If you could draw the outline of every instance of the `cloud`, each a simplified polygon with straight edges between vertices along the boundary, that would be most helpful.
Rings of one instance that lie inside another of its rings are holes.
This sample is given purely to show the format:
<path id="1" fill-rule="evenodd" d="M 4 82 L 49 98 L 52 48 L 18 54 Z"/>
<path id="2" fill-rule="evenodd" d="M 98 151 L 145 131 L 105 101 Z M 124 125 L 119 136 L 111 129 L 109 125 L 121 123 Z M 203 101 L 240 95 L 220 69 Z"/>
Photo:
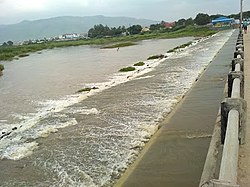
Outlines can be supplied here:
<path id="1" fill-rule="evenodd" d="M 239 0 L 0 0 L 0 24 L 7 23 L 12 23 L 21 21 L 25 19 L 30 20 L 59 16 L 64 16 L 68 15 L 77 16 L 101 15 L 112 16 L 124 16 L 157 20 L 173 21 L 182 18 L 195 17 L 199 12 L 211 14 L 230 14 L 239 12 Z M 244 10 L 248 10 L 250 7 L 244 0 Z"/>

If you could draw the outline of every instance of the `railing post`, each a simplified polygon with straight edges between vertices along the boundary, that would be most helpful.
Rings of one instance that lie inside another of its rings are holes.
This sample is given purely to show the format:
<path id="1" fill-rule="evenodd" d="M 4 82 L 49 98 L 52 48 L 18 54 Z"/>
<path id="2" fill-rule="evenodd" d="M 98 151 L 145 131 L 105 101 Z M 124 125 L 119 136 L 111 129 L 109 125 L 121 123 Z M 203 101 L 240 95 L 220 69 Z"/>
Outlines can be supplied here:
<path id="1" fill-rule="evenodd" d="M 224 144 L 225 137 L 226 133 L 228 116 L 229 111 L 233 109 L 238 111 L 239 113 L 240 118 L 239 129 L 239 136 L 240 144 L 244 144 L 245 142 L 245 134 L 246 126 L 245 128 L 246 116 L 246 110 L 247 104 L 245 100 L 241 98 L 227 98 L 223 100 L 221 104 L 221 143 Z"/>
<path id="2" fill-rule="evenodd" d="M 239 113 L 238 111 L 233 109 L 229 111 L 228 116 L 228 122 L 227 126 L 226 137 L 224 145 L 223 153 L 220 170 L 219 179 L 221 181 L 230 181 L 231 184 L 236 185 L 237 181 L 237 177 L 238 159 L 239 142 L 238 138 L 238 134 L 239 130 L 238 131 L 239 125 Z"/>
<path id="3" fill-rule="evenodd" d="M 240 44 L 236 45 L 236 52 L 238 49 L 242 49 L 244 52 L 244 48 L 243 44 Z"/>
<path id="4" fill-rule="evenodd" d="M 241 92 L 240 97 L 243 98 L 244 98 L 244 75 L 242 71 L 233 71 L 229 73 L 228 76 L 228 97 L 231 97 L 233 84 L 234 79 L 239 79 L 240 81 L 240 92 L 241 90 L 240 94 Z"/>
<path id="5" fill-rule="evenodd" d="M 240 71 L 242 71 L 243 73 L 244 69 L 244 60 L 240 58 L 234 58 L 232 61 L 232 72 L 236 70 L 235 69 L 236 64 L 240 64 Z"/>
<path id="6" fill-rule="evenodd" d="M 243 60 L 244 58 L 244 54 L 243 50 L 239 50 L 241 49 L 237 50 L 238 51 L 234 52 L 234 58 L 238 58 L 237 57 L 239 54 Z"/>

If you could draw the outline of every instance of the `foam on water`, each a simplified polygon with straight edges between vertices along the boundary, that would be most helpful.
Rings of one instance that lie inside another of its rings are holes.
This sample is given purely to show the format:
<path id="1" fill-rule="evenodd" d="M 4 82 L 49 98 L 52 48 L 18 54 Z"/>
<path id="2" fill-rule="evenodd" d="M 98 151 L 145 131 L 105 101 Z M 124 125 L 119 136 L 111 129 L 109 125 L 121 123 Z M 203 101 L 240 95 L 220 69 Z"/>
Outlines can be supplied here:
<path id="1" fill-rule="evenodd" d="M 144 76 L 140 77 L 134 79 L 136 80 L 147 79 L 154 77 L 155 76 Z"/>
<path id="2" fill-rule="evenodd" d="M 12 145 L 6 148 L 5 152 L 2 153 L 1 158 L 1 159 L 5 158 L 13 160 L 18 160 L 30 155 L 31 155 L 33 150 L 37 148 L 38 148 L 38 143 L 34 142 L 30 142 L 32 143 L 24 143 L 20 144 Z"/>
<path id="3" fill-rule="evenodd" d="M 66 160 L 67 156 L 62 153 L 58 153 L 54 160 L 37 160 L 36 164 L 56 174 L 58 179 L 51 183 L 51 186 L 109 186 L 135 159 L 145 144 L 158 129 L 158 125 L 165 115 L 171 111 L 176 104 L 193 84 L 200 74 L 209 63 L 231 35 L 233 32 L 224 32 L 224 35 L 220 35 L 217 40 L 204 49 L 197 45 L 200 42 L 207 42 L 208 38 L 197 40 L 190 46 L 177 52 L 164 54 L 169 57 L 158 60 L 152 60 L 144 61 L 145 65 L 137 68 L 135 72 L 118 73 L 114 74 L 107 82 L 87 84 L 81 85 L 84 87 L 97 87 L 89 92 L 74 94 L 58 100 L 48 100 L 39 103 L 39 109 L 37 113 L 27 115 L 20 124 L 9 124 L 1 125 L 1 132 L 11 133 L 1 138 L 0 143 L 0 157 L 17 160 L 29 155 L 38 146 L 35 140 L 40 137 L 46 137 L 51 133 L 55 133 L 59 129 L 78 124 L 76 120 L 72 115 L 77 114 L 90 116 L 95 114 L 101 121 L 105 121 L 108 126 L 100 127 L 96 126 L 92 126 L 89 131 L 81 133 L 81 137 L 85 137 L 79 143 L 90 145 L 90 147 L 83 149 L 83 146 L 77 144 L 83 152 L 93 151 L 91 157 L 96 159 L 94 163 L 88 159 L 84 165 L 77 163 L 77 159 Z M 126 105 L 131 104 L 125 102 L 120 104 L 124 106 L 124 113 L 106 113 L 96 106 L 86 107 L 71 106 L 107 89 L 132 80 L 141 80 L 155 78 L 156 75 L 144 76 L 143 75 L 153 70 L 167 59 L 170 60 L 177 60 L 180 58 L 190 56 L 190 53 L 203 49 L 203 52 L 194 59 L 193 67 L 187 68 L 179 66 L 173 67 L 170 71 L 163 75 L 162 79 L 168 81 L 168 85 L 155 83 L 154 89 L 148 89 L 141 96 L 141 100 L 135 100 L 132 105 L 139 105 L 136 111 L 126 110 Z M 210 135 L 203 135 L 199 134 L 186 135 L 186 138 L 206 137 Z M 149 108 L 153 111 L 148 115 L 143 114 L 140 109 L 148 110 Z M 96 147 L 95 139 L 99 141 Z M 141 118 L 137 117 L 142 113 Z M 7 121 L 0 121 L 4 124 Z M 101 164 L 106 163 L 105 167 Z M 91 145 L 87 141 L 88 139 Z M 216 37 L 217 35 L 211 36 Z"/>
<path id="4" fill-rule="evenodd" d="M 47 126 L 46 125 L 41 128 L 33 128 L 41 121 L 49 116 L 53 115 L 63 110 L 68 107 L 80 102 L 89 97 L 105 90 L 118 85 L 134 79 L 135 78 L 147 73 L 151 71 L 158 65 L 167 58 L 161 58 L 163 59 L 150 60 L 144 61 L 145 65 L 137 67 L 136 71 L 123 73 L 117 73 L 110 77 L 108 82 L 99 83 L 85 84 L 86 87 L 93 86 L 93 85 L 99 89 L 93 89 L 89 92 L 85 93 L 74 94 L 70 96 L 66 96 L 66 97 L 59 100 L 48 100 L 37 103 L 41 106 L 40 107 L 37 113 L 28 114 L 27 116 L 22 116 L 18 114 L 14 114 L 20 119 L 25 119 L 19 124 L 7 124 L 1 126 L 1 132 L 5 132 L 5 136 L 1 136 L 0 147 L 1 148 L 0 155 L 5 154 L 5 149 L 17 143 L 13 141 L 9 141 L 9 139 L 16 139 L 18 140 L 27 138 L 23 137 L 30 133 L 35 134 L 32 138 L 39 138 L 38 134 L 42 137 L 46 137 L 49 133 L 58 131 L 55 129 L 59 128 L 66 127 L 73 124 L 71 123 L 63 122 L 63 125 L 59 124 Z M 84 109 L 78 112 L 85 114 L 98 114 L 98 109 Z M 34 129 L 38 130 L 38 133 L 34 132 Z M 18 157 L 23 159 L 23 156 Z M 17 128 L 14 131 L 13 128 Z"/>
<path id="5" fill-rule="evenodd" d="M 86 109 L 88 108 L 72 108 L 70 109 L 67 110 L 68 113 L 77 114 L 75 113 L 88 115 L 95 114 L 95 115 L 99 114 L 99 112 L 96 108 Z"/>
<path id="6" fill-rule="evenodd" d="M 214 40 L 203 39 L 202 42 L 205 43 L 202 48 L 198 45 L 193 45 L 174 53 L 166 54 L 168 57 L 167 63 L 173 60 L 176 62 L 186 56 L 189 61 L 185 64 L 185 67 L 177 65 L 173 67 L 171 65 L 171 71 L 167 71 L 161 75 L 161 80 L 149 82 L 151 87 L 147 89 L 135 91 L 129 99 L 133 99 L 134 96 L 143 92 L 138 98 L 128 102 L 121 100 L 118 108 L 113 104 L 107 114 L 97 107 L 97 110 L 100 111 L 97 118 L 109 125 L 107 127 L 91 126 L 89 130 L 81 135 L 86 138 L 84 144 L 90 146 L 82 151 L 90 151 L 89 160 L 85 160 L 86 167 L 82 167 L 81 170 L 86 171 L 89 175 L 96 186 L 112 186 L 113 183 L 121 174 L 136 158 L 152 135 L 157 131 L 159 123 L 167 113 L 171 111 L 176 104 L 185 94 L 188 91 L 204 69 L 214 57 L 231 35 L 233 31 L 229 31 L 213 36 L 214 37 L 219 36 Z M 111 78 L 111 85 L 118 85 L 116 81 L 125 79 L 125 82 L 129 80 L 135 80 L 134 73 L 140 74 L 140 70 L 139 72 L 131 72 L 123 74 L 117 74 Z M 183 138 L 191 139 L 196 138 L 206 138 L 211 135 L 200 132 L 195 133 L 184 134 Z M 155 76 L 149 77 L 153 79 L 157 77 L 156 73 Z M 202 53 L 195 53 L 201 49 Z M 194 58 L 190 53 L 196 54 Z M 156 62 L 156 66 L 162 63 Z M 91 163 L 94 159 L 95 164 Z M 149 113 L 144 111 L 150 110 Z M 142 69 L 147 67 L 143 66 Z"/>

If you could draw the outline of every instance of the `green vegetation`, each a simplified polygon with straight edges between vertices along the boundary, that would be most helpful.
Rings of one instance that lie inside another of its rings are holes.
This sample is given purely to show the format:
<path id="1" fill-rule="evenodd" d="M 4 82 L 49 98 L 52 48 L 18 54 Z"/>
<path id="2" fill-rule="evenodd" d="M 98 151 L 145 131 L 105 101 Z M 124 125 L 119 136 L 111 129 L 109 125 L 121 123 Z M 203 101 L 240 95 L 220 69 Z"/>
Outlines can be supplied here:
<path id="1" fill-rule="evenodd" d="M 86 92 L 88 92 L 92 90 L 98 89 L 98 87 L 91 87 L 93 88 L 86 87 L 88 88 L 84 88 L 77 91 L 77 93 Z"/>
<path id="2" fill-rule="evenodd" d="M 135 45 L 137 45 L 133 42 L 122 42 L 124 43 L 120 43 L 107 46 L 103 47 L 103 49 L 116 48 L 125 47 Z"/>
<path id="3" fill-rule="evenodd" d="M 132 67 L 126 67 L 119 70 L 121 72 L 127 72 L 136 70 L 136 68 Z"/>
<path id="4" fill-rule="evenodd" d="M 19 57 L 25 57 L 30 55 L 28 54 L 24 53 L 26 54 L 21 54 L 17 56 Z"/>
<path id="5" fill-rule="evenodd" d="M 88 35 L 91 38 L 96 38 L 109 37 L 113 37 L 118 36 L 125 32 L 126 32 L 126 30 L 125 26 L 119 27 L 118 28 L 114 27 L 110 28 L 106 25 L 107 26 L 104 26 L 101 24 L 97 25 L 94 25 L 94 27 L 90 29 L 89 28 Z"/>
<path id="6" fill-rule="evenodd" d="M 210 23 L 211 20 L 209 15 L 208 14 L 200 13 L 198 15 L 197 13 L 196 19 L 195 17 L 194 22 L 198 25 L 205 25 L 209 23 Z"/>
<path id="7" fill-rule="evenodd" d="M 131 26 L 127 29 L 130 34 L 134 35 L 135 34 L 139 34 L 141 31 L 142 30 L 142 26 L 140 25 L 133 25 Z"/>
<path id="8" fill-rule="evenodd" d="M 154 55 L 147 58 L 147 60 L 151 60 L 155 59 L 164 58 L 164 55 L 160 54 L 161 55 Z"/>
<path id="9" fill-rule="evenodd" d="M 91 88 L 84 88 L 79 90 L 78 89 L 77 93 L 86 92 L 92 91 L 91 90 Z"/>
<path id="10" fill-rule="evenodd" d="M 121 36 L 123 34 L 130 34 L 134 35 L 135 34 L 139 34 L 141 32 L 142 28 L 142 26 L 140 25 L 133 25 L 129 27 L 126 30 L 125 26 L 119 27 L 118 28 L 114 27 L 109 28 L 107 25 L 105 26 L 101 24 L 97 25 L 96 24 L 93 28 L 89 29 L 88 34 L 89 37 L 92 38 L 97 38 L 110 37 Z"/>
<path id="11" fill-rule="evenodd" d="M 236 19 L 240 19 L 240 13 L 236 14 L 232 14 L 228 16 L 228 17 Z M 249 18 L 250 16 L 250 11 L 247 11 L 243 12 L 243 18 Z M 221 15 L 217 16 L 218 15 L 212 15 L 215 16 L 217 17 L 216 18 L 221 16 L 225 16 L 226 15 Z"/>
<path id="12" fill-rule="evenodd" d="M 176 52 L 176 50 L 184 48 L 192 44 L 192 42 L 187 42 L 189 43 L 183 44 L 167 51 L 169 52 L 167 53 Z"/>
<path id="13" fill-rule="evenodd" d="M 0 72 L 4 70 L 4 67 L 1 63 L 0 66 Z"/>
<path id="14" fill-rule="evenodd" d="M 145 63 L 141 61 L 136 63 L 135 62 L 134 66 L 141 66 L 145 65 Z"/>
<path id="15" fill-rule="evenodd" d="M 211 35 L 217 32 L 219 32 L 205 27 L 200 27 L 188 26 L 184 28 L 179 26 L 175 31 L 169 30 L 165 30 L 164 32 L 160 31 L 150 32 L 152 33 L 139 34 L 124 36 L 105 38 L 82 39 L 74 41 L 55 41 L 47 42 L 39 44 L 32 44 L 17 46 L 0 46 L 0 60 L 10 61 L 21 55 L 27 54 L 40 51 L 44 49 L 51 49 L 55 48 L 71 46 L 90 45 L 105 45 L 117 43 L 121 43 L 134 42 L 147 39 L 162 39 L 193 36 L 196 37 L 201 37 Z"/>
<path id="16" fill-rule="evenodd" d="M 175 52 L 175 48 L 173 49 L 171 49 L 166 52 L 170 53 Z"/>

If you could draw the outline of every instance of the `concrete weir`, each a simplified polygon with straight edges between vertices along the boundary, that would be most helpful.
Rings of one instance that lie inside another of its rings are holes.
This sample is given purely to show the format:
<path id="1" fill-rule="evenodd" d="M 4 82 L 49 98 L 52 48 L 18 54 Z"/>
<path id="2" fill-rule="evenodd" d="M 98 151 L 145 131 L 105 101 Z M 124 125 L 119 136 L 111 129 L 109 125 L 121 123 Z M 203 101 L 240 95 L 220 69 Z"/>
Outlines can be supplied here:
<path id="1" fill-rule="evenodd" d="M 230 66 L 234 53 L 238 32 L 234 32 L 233 34 L 216 56 L 206 70 L 185 97 L 178 105 L 172 113 L 162 122 L 160 130 L 155 134 L 135 163 L 128 169 L 115 186 L 132 187 L 178 187 L 182 186 L 197 187 L 199 184 L 211 137 L 214 126 L 217 116 L 220 103 L 224 96 L 224 88 Z"/>

